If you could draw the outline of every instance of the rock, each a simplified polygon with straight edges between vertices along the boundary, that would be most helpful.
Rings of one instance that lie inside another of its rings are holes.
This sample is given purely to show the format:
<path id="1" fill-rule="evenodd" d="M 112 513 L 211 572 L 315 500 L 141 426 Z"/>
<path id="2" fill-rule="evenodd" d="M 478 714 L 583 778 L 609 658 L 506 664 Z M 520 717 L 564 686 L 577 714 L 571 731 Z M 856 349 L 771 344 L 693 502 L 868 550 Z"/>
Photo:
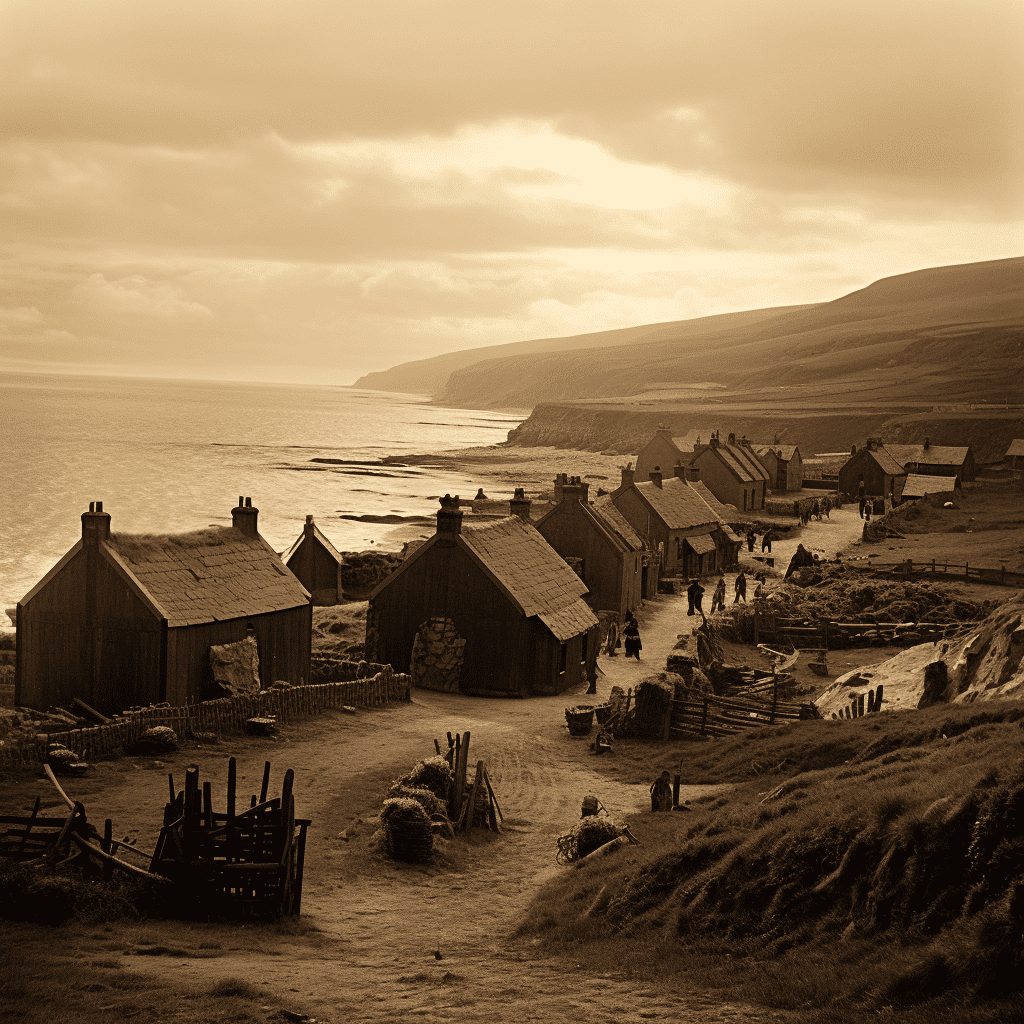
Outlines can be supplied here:
<path id="1" fill-rule="evenodd" d="M 219 697 L 258 693 L 260 686 L 258 645 L 254 637 L 247 637 L 236 642 L 220 645 L 213 645 L 208 649 L 213 680 L 212 696 Z"/>
<path id="2" fill-rule="evenodd" d="M 923 708 L 946 702 L 948 698 L 949 676 L 948 667 L 944 661 L 940 659 L 926 665 L 924 671 L 924 689 L 917 706 Z"/>

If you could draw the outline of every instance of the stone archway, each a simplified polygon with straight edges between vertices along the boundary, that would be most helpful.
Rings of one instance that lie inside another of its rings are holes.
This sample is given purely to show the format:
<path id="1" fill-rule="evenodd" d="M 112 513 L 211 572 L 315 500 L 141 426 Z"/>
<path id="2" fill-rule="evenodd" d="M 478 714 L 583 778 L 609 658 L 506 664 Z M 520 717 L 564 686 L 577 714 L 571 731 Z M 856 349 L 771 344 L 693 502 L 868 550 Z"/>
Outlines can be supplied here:
<path id="1" fill-rule="evenodd" d="M 440 617 L 432 617 L 421 624 L 414 639 L 410 660 L 410 673 L 413 685 L 426 689 L 448 692 L 459 692 L 466 640 L 459 636 L 451 619 Z"/>

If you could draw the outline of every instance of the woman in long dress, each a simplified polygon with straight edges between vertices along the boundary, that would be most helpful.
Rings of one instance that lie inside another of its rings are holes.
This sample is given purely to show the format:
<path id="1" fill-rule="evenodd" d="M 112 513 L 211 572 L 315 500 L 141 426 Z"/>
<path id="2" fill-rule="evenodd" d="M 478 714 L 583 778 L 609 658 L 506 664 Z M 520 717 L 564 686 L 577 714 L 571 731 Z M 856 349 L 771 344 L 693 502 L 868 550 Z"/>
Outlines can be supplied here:
<path id="1" fill-rule="evenodd" d="M 640 652 L 642 648 L 638 624 L 634 616 L 630 615 L 627 620 L 623 632 L 626 657 L 635 657 L 638 662 L 640 659 Z"/>

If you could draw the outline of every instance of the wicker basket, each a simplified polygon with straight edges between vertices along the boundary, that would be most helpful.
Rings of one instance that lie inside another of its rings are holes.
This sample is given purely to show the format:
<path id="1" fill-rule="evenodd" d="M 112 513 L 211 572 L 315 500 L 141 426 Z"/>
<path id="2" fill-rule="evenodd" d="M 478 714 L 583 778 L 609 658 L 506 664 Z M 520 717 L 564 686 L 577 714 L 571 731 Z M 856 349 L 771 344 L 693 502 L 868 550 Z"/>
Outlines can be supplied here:
<path id="1" fill-rule="evenodd" d="M 565 716 L 570 736 L 588 736 L 592 729 L 595 709 L 591 706 L 574 706 L 565 710 Z"/>
<path id="2" fill-rule="evenodd" d="M 387 831 L 389 852 L 397 860 L 409 863 L 423 863 L 431 860 L 433 848 L 433 832 L 430 822 L 405 822 L 392 824 Z"/>
<path id="3" fill-rule="evenodd" d="M 609 721 L 613 714 L 613 709 L 611 703 L 607 703 L 595 707 L 595 713 L 598 724 L 603 726 Z"/>

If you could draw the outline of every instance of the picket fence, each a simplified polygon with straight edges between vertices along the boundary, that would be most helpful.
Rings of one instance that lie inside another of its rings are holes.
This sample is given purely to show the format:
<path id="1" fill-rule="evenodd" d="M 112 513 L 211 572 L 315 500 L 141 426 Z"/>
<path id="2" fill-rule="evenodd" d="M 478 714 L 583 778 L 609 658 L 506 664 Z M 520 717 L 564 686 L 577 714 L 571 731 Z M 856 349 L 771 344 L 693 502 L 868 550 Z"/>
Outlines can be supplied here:
<path id="1" fill-rule="evenodd" d="M 167 725 L 180 736 L 188 737 L 201 733 L 227 734 L 245 732 L 247 719 L 274 715 L 278 722 L 284 723 L 343 706 L 375 707 L 394 702 L 406 702 L 411 698 L 410 677 L 386 666 L 371 677 L 263 690 L 251 695 L 242 695 L 182 706 L 158 705 L 128 710 L 109 723 L 0 742 L 0 767 L 32 766 L 45 763 L 50 744 L 61 743 L 85 760 L 119 755 L 148 728 Z"/>

